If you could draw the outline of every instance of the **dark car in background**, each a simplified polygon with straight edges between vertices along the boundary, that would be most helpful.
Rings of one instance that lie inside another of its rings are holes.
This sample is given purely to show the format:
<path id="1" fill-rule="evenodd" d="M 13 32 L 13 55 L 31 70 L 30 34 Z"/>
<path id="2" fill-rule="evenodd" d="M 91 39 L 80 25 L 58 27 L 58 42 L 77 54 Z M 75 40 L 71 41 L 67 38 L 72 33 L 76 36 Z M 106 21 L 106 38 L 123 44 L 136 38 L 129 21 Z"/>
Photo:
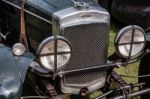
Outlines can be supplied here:
<path id="1" fill-rule="evenodd" d="M 109 11 L 114 18 L 119 21 L 126 24 L 135 24 L 140 26 L 144 28 L 145 28 L 147 33 L 150 32 L 150 0 L 99 0 L 99 4 L 100 4 Z M 150 58 L 149 54 L 145 56 L 144 56 L 141 61 L 140 63 L 139 74 L 140 75 L 146 75 L 150 74 L 150 70 L 149 65 L 150 65 L 149 58 Z M 143 87 L 148 87 L 150 86 L 149 81 L 150 81 L 149 76 L 146 78 L 144 77 L 143 79 L 142 77 L 138 80 L 141 81 L 145 81 L 146 83 L 147 84 Z M 150 97 L 150 96 L 145 95 L 147 96 L 143 96 L 140 98 L 145 99 Z M 148 48 L 150 45 L 150 44 L 148 41 L 146 45 Z"/>
<path id="2" fill-rule="evenodd" d="M 99 0 L 99 4 L 100 4 L 105 8 L 109 10 L 109 11 L 116 20 L 117 18 L 117 20 L 126 24 L 135 24 L 140 26 L 144 28 L 146 28 L 150 27 L 150 1 L 148 0 Z"/>
<path id="3" fill-rule="evenodd" d="M 38 98 L 57 99 L 62 98 L 66 99 L 66 95 L 72 98 L 87 98 L 87 95 L 97 90 L 101 90 L 103 94 L 94 98 L 99 99 L 103 97 L 115 99 L 124 99 L 150 93 L 150 87 L 141 88 L 145 83 L 133 84 L 129 84 L 122 79 L 120 75 L 113 71 L 113 69 L 128 65 L 140 60 L 144 56 L 149 54 L 149 47 L 145 44 L 150 41 L 150 34 L 148 33 L 142 28 L 136 25 L 130 25 L 125 27 L 118 32 L 114 41 L 114 46 L 116 50 L 112 56 L 108 56 L 110 19 L 110 13 L 99 5 L 97 0 L 85 0 L 81 1 L 77 0 L 27 0 L 23 1 L 17 0 L 0 0 L 0 34 L 1 39 L 0 56 L 4 58 L 0 58 L 0 93 L 0 99 L 19 99 L 20 97 L 25 98 Z M 117 83 L 118 86 L 112 87 L 113 83 Z M 21 42 L 20 38 L 24 37 L 24 42 Z M 134 91 L 137 86 L 138 90 Z"/>

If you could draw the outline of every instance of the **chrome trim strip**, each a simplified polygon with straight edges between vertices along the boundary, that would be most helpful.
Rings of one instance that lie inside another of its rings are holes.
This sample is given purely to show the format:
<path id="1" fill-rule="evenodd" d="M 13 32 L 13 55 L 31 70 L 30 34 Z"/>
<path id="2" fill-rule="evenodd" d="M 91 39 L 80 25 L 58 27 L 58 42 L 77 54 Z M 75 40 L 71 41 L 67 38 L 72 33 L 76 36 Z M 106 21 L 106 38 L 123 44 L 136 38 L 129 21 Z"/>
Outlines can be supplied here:
<path id="1" fill-rule="evenodd" d="M 89 70 L 98 69 L 105 68 L 105 69 L 117 67 L 119 64 L 120 63 L 117 64 L 113 63 L 115 64 L 111 63 L 113 64 L 108 64 L 97 66 L 96 66 L 85 68 L 78 69 L 66 71 L 62 71 L 58 72 L 58 75 L 62 75 L 71 73 L 76 72 L 80 72 Z"/>

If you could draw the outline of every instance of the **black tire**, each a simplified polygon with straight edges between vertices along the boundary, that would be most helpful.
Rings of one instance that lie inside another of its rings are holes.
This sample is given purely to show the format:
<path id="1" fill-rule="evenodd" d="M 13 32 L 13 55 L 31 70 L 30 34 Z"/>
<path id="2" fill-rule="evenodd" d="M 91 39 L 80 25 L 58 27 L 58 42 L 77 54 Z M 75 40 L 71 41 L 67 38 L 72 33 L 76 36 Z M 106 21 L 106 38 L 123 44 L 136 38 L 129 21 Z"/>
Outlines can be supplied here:
<path id="1" fill-rule="evenodd" d="M 143 75 L 150 74 L 150 54 L 147 55 L 141 59 L 140 65 L 139 68 L 139 75 Z M 145 82 L 145 86 L 144 84 L 143 88 L 150 88 L 150 77 L 145 77 L 147 78 L 139 78 L 139 82 Z M 142 99 L 150 99 L 150 94 L 144 94 L 146 95 L 142 95 L 141 98 Z"/>

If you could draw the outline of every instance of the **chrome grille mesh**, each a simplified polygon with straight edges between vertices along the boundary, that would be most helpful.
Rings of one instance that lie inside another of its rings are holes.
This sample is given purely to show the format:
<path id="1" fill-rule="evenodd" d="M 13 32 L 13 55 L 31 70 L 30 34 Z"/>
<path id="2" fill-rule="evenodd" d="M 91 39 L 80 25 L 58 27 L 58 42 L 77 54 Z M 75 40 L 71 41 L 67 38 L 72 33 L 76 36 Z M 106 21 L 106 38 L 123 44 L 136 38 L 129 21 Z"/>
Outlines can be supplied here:
<path id="1" fill-rule="evenodd" d="M 67 27 L 63 29 L 62 35 L 70 41 L 72 45 L 73 50 L 71 59 L 67 65 L 65 66 L 64 70 L 71 70 L 85 68 L 94 66 L 98 66 L 106 63 L 107 59 L 108 35 L 109 25 L 106 23 L 93 23 L 89 24 L 84 24 L 73 26 Z M 89 84 L 94 81 L 98 81 L 104 78 L 105 76 L 105 70 L 93 70 L 91 71 L 81 72 L 64 75 L 64 83 L 67 84 L 72 84 L 79 85 L 77 84 L 84 85 Z"/>
<path id="2" fill-rule="evenodd" d="M 79 72 L 71 73 L 67 75 L 65 75 L 64 79 L 65 85 L 71 86 L 74 85 L 85 87 L 85 86 L 89 86 L 89 85 L 97 83 L 101 81 L 105 80 L 106 73 L 105 70 L 92 70 L 94 71 L 89 71 Z"/>

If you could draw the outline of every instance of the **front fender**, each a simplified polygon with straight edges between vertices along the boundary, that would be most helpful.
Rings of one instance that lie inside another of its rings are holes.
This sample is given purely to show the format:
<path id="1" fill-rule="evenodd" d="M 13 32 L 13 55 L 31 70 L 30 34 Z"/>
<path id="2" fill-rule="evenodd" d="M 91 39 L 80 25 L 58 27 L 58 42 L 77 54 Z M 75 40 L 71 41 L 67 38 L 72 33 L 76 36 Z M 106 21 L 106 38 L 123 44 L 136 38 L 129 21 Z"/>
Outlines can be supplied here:
<path id="1" fill-rule="evenodd" d="M 27 71 L 27 70 L 29 66 L 33 61 L 34 57 L 34 55 L 30 53 L 25 53 L 23 56 L 19 57 L 15 57 L 15 58 L 19 71 L 22 83 L 24 83 L 25 78 Z"/>
<path id="2" fill-rule="evenodd" d="M 3 45 L 0 45 L 0 99 L 20 99 L 22 88 L 23 83 L 25 78 L 25 75 L 27 71 L 27 69 L 29 65 L 32 60 L 32 58 L 22 57 L 14 57 L 10 49 L 7 47 Z"/>

